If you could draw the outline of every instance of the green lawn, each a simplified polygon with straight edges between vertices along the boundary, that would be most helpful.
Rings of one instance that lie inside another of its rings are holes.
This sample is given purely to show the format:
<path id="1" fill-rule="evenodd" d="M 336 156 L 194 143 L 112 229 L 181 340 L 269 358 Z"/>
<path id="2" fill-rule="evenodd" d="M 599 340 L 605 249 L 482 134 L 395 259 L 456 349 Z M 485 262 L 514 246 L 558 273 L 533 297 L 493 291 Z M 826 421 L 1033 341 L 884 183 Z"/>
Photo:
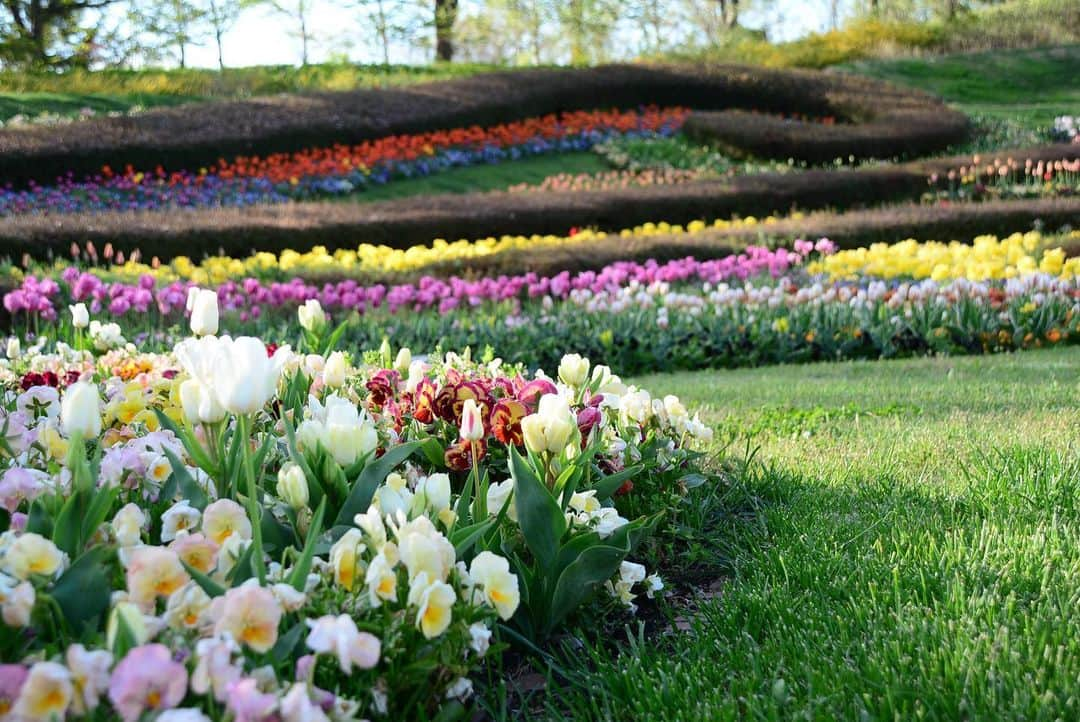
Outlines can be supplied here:
<path id="1" fill-rule="evenodd" d="M 196 96 L 147 94 L 126 94 L 118 95 L 36 92 L 30 93 L 0 93 L 0 121 L 5 121 L 18 114 L 35 116 L 46 113 L 68 116 L 76 116 L 85 108 L 90 108 L 100 114 L 114 111 L 125 112 L 136 106 L 148 107 L 174 105 L 203 99 Z"/>
<path id="2" fill-rule="evenodd" d="M 579 152 L 536 156 L 511 162 L 456 168 L 419 178 L 394 180 L 384 186 L 375 186 L 363 191 L 335 198 L 340 201 L 373 201 L 424 195 L 502 190 L 519 183 L 536 184 L 548 176 L 564 173 L 568 174 L 595 173 L 610 170 L 610 166 L 597 154 L 590 152 Z"/>
<path id="3" fill-rule="evenodd" d="M 1054 117 L 1064 114 L 1080 114 L 1080 45 L 1048 49 L 1003 51 L 933 57 L 864 61 L 841 67 L 846 70 L 920 88 L 942 96 L 969 114 L 1017 121 L 1030 127 L 1051 125 Z"/>
<path id="4" fill-rule="evenodd" d="M 545 716 L 590 719 L 744 720 L 1080 719 L 1080 416 L 1080 349 L 1061 349 L 1000 356 L 833 364 L 651 376 L 639 382 L 657 393 L 676 393 L 723 428 L 757 428 L 755 460 L 730 481 L 742 502 L 720 513 L 713 507 L 710 533 L 726 551 L 719 582 L 701 584 L 695 602 L 668 610 L 683 621 L 614 648 L 609 640 L 573 647 L 560 661 L 569 673 L 555 695 L 534 694 L 527 705 Z"/>

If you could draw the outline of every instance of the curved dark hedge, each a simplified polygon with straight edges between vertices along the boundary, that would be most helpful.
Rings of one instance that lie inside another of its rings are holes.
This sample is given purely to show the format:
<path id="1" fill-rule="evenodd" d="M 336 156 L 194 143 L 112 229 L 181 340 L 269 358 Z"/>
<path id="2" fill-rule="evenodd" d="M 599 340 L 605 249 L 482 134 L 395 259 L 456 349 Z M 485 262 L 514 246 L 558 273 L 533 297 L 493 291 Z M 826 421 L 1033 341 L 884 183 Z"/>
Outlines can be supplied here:
<path id="1" fill-rule="evenodd" d="M 792 209 L 850 208 L 915 197 L 927 188 L 925 175 L 899 169 L 862 169 L 745 176 L 727 180 L 582 193 L 510 193 L 502 192 L 428 196 L 369 203 L 311 202 L 233 208 L 9 217 L 0 224 L 0 256 L 66 254 L 72 242 L 110 243 L 126 253 L 138 247 L 144 256 L 168 259 L 178 255 L 199 256 L 223 250 L 232 255 L 262 250 L 306 249 L 319 243 L 330 248 L 353 247 L 364 241 L 400 248 L 429 243 L 434 239 L 472 239 L 509 234 L 565 234 L 572 226 L 615 230 L 649 222 L 685 223 L 694 220 L 788 212 Z"/>
<path id="2" fill-rule="evenodd" d="M 50 181 L 66 173 L 94 173 L 107 164 L 118 170 L 127 164 L 142 168 L 196 168 L 233 155 L 291 151 L 334 143 L 355 143 L 392 134 L 412 133 L 472 125 L 488 125 L 568 110 L 655 105 L 680 105 L 703 110 L 750 108 L 758 111 L 832 117 L 857 124 L 903 117 L 917 130 L 917 141 L 896 130 L 894 155 L 912 147 L 929 150 L 943 147 L 967 131 L 967 118 L 926 94 L 855 76 L 816 72 L 725 66 L 703 68 L 633 65 L 614 65 L 585 69 L 515 70 L 399 88 L 270 97 L 242 101 L 196 104 L 158 109 L 133 117 L 95 119 L 64 126 L 0 130 L 0 182 Z M 924 134 L 936 127 L 937 144 Z"/>
<path id="3" fill-rule="evenodd" d="M 690 115 L 683 128 L 687 135 L 700 141 L 712 142 L 732 155 L 779 159 L 793 159 L 810 163 L 825 163 L 840 158 L 846 161 L 876 158 L 917 157 L 964 140 L 969 130 L 967 119 L 952 111 L 903 106 L 885 108 L 862 122 L 826 125 L 818 122 L 795 120 L 737 110 L 710 112 L 696 112 Z"/>

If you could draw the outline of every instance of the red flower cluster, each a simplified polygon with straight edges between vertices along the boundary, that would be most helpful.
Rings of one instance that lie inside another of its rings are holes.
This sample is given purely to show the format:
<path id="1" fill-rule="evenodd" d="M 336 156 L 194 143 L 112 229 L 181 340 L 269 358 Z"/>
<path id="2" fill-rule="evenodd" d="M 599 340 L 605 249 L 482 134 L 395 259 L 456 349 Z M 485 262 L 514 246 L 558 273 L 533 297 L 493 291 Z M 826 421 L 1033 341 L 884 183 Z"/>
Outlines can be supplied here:
<path id="1" fill-rule="evenodd" d="M 558 391 L 553 383 L 545 379 L 526 380 L 519 375 L 514 377 L 498 376 L 493 377 L 467 376 L 456 370 L 449 370 L 445 381 L 440 385 L 429 377 L 423 377 L 410 392 L 398 371 L 383 369 L 374 374 L 366 384 L 368 409 L 394 419 L 396 430 L 400 432 L 407 416 L 425 425 L 441 421 L 454 428 L 460 427 L 465 401 L 472 400 L 479 407 L 484 423 L 485 438 L 473 443 L 458 441 L 445 451 L 445 462 L 452 470 L 463 471 L 471 468 L 474 453 L 478 459 L 485 456 L 489 437 L 506 446 L 521 446 L 525 443 L 520 421 L 527 415 L 535 412 L 541 396 Z M 598 411 L 591 409 L 597 416 L 587 415 L 589 430 L 598 419 Z"/>
<path id="2" fill-rule="evenodd" d="M 80 377 L 80 372 L 73 370 L 65 372 L 62 377 L 52 371 L 38 372 L 29 372 L 24 375 L 20 381 L 20 386 L 24 391 L 36 386 L 48 386 L 56 388 L 65 387 L 78 381 Z"/>
<path id="3" fill-rule="evenodd" d="M 579 111 L 556 114 L 488 127 L 477 126 L 416 134 L 390 136 L 351 146 L 342 144 L 290 153 L 281 153 L 264 156 L 241 156 L 230 162 L 223 159 L 206 171 L 224 179 L 247 177 L 264 177 L 278 184 L 307 176 L 327 176 L 342 175 L 388 161 L 411 161 L 451 148 L 506 147 L 523 144 L 535 138 L 554 139 L 599 129 L 627 132 L 634 130 L 657 130 L 667 125 L 681 125 L 690 111 L 684 108 L 661 109 L 650 106 L 642 111 Z"/>

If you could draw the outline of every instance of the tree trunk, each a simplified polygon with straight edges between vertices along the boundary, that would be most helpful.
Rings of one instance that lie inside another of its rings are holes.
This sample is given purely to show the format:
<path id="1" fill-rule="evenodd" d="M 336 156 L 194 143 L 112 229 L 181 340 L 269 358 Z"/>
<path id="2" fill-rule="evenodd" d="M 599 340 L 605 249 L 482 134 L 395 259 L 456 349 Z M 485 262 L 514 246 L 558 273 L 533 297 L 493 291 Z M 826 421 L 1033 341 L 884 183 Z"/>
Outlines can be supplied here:
<path id="1" fill-rule="evenodd" d="M 455 23 L 458 7 L 458 0 L 435 0 L 436 61 L 448 62 L 453 59 L 454 47 L 453 27 Z"/>
<path id="2" fill-rule="evenodd" d="M 215 40 L 217 51 L 217 57 L 219 65 L 219 70 L 224 70 L 225 67 L 223 57 L 223 17 L 219 12 L 218 6 L 216 0 L 211 0 L 210 5 L 210 18 L 213 25 Z"/>
<path id="3" fill-rule="evenodd" d="M 384 63 L 385 66 L 390 66 L 389 53 L 388 20 L 386 14 L 383 0 L 378 0 L 377 9 L 379 21 L 378 29 L 378 33 L 382 47 Z"/>
<path id="4" fill-rule="evenodd" d="M 309 38 L 307 28 L 306 17 L 302 9 L 299 16 L 302 47 L 302 66 L 305 67 L 309 64 L 309 51 L 308 47 L 309 43 Z"/>
<path id="5" fill-rule="evenodd" d="M 724 26 L 729 29 L 736 27 L 738 23 L 738 0 L 719 0 L 722 21 Z"/>

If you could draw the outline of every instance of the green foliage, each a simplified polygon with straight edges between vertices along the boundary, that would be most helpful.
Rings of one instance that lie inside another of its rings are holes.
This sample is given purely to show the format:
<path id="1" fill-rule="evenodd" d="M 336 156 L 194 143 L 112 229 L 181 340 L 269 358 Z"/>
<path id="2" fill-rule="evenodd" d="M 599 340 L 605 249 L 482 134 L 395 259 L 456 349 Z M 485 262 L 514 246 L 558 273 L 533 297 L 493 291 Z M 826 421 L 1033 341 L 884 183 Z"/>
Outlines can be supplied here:
<path id="1" fill-rule="evenodd" d="M 857 18 L 840 29 L 810 35 L 790 42 L 772 43 L 748 33 L 737 33 L 710 47 L 666 55 L 681 60 L 745 63 L 770 67 L 792 67 L 821 68 L 875 58 L 891 58 L 901 55 L 921 55 L 1058 45 L 1080 42 L 1080 10 L 1072 0 L 1014 0 L 998 7 L 965 14 L 951 21 L 939 18 L 922 23 L 865 17 Z"/>
<path id="2" fill-rule="evenodd" d="M 533 640 L 544 640 L 604 582 L 612 577 L 638 542 L 654 528 L 662 513 L 637 519 L 620 527 L 605 538 L 592 531 L 567 536 L 568 527 L 564 512 L 574 486 L 549 488 L 534 460 L 523 456 L 512 446 L 510 452 L 510 470 L 514 485 L 514 502 L 522 534 L 532 558 L 530 563 L 518 557 L 515 561 L 520 582 L 527 588 L 521 594 L 522 602 L 515 620 L 525 636 Z"/>
<path id="3" fill-rule="evenodd" d="M 792 169 L 794 163 L 777 163 L 765 161 L 747 161 L 736 159 L 706 144 L 696 142 L 681 134 L 669 137 L 643 138 L 625 138 L 615 139 L 595 146 L 593 150 L 612 166 L 636 172 L 651 169 L 695 170 L 711 175 L 722 176 L 766 172 L 786 172 Z"/>

